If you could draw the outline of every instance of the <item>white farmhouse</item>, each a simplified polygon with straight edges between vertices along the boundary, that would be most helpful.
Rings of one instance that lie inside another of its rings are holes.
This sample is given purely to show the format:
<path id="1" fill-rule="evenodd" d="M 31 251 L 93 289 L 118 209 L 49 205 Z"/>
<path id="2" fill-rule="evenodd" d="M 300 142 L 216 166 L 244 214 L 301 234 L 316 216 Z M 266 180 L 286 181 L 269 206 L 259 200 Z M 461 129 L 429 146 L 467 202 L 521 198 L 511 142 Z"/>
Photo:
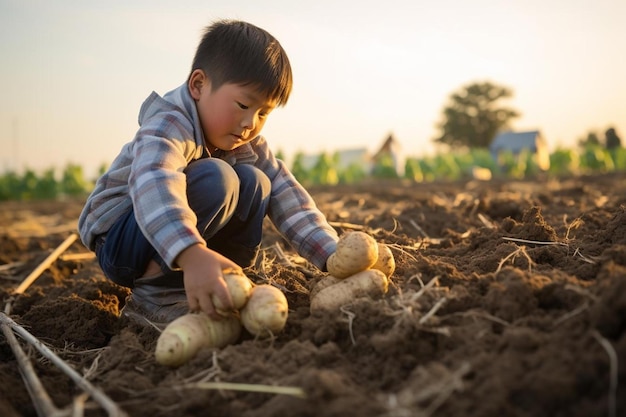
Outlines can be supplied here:
<path id="1" fill-rule="evenodd" d="M 515 132 L 509 131 L 498 134 L 493 140 L 489 148 L 494 160 L 498 161 L 498 155 L 503 152 L 509 151 L 514 155 L 518 155 L 525 150 L 529 151 L 534 157 L 538 167 L 542 170 L 547 171 L 550 167 L 549 150 L 546 142 L 540 132 L 536 131 Z"/>

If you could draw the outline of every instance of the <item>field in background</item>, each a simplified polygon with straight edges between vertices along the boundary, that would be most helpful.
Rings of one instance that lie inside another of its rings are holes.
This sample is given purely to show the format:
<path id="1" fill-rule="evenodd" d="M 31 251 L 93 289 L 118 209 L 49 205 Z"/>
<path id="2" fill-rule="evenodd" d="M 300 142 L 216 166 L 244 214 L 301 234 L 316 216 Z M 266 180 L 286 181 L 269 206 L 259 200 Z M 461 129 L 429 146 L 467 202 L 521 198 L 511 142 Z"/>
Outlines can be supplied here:
<path id="1" fill-rule="evenodd" d="M 580 150 L 558 149 L 550 155 L 550 170 L 539 169 L 534 155 L 528 152 L 518 154 L 504 153 L 495 158 L 486 149 L 476 149 L 465 152 L 450 152 L 422 158 L 411 158 L 401 161 L 389 155 L 380 158 L 371 166 L 361 162 L 343 166 L 337 162 L 337 155 L 323 154 L 318 157 L 316 164 L 305 169 L 297 157 L 293 163 L 291 169 L 296 178 L 306 186 L 319 185 L 356 184 L 374 179 L 403 179 L 417 183 L 496 178 L 500 179 L 531 180 L 535 178 L 565 178 L 574 176 L 621 172 L 626 172 L 626 148 L 622 147 L 608 150 L 597 144 Z M 0 201 L 18 201 L 51 200 L 68 197 L 84 197 L 93 189 L 95 178 L 86 178 L 82 166 L 75 164 L 69 164 L 62 169 L 50 168 L 41 173 L 28 169 L 22 174 L 11 172 L 0 175 Z M 99 169 L 100 174 L 106 170 L 106 165 Z"/>
<path id="2" fill-rule="evenodd" d="M 577 417 L 626 415 L 626 199 L 626 184 L 621 173 L 551 179 L 547 176 L 529 181 L 505 179 L 415 183 L 393 180 L 375 183 L 310 187 L 317 204 L 339 232 L 362 229 L 391 247 L 398 265 L 388 295 L 380 300 L 356 299 L 333 314 L 313 315 L 309 313 L 309 291 L 323 275 L 296 255 L 268 223 L 261 252 L 254 267 L 245 272 L 257 283 L 271 283 L 285 292 L 290 308 L 286 329 L 273 340 L 257 340 L 247 337 L 221 350 L 203 350 L 195 359 L 175 370 L 157 365 L 153 354 L 158 332 L 152 327 L 140 327 L 117 317 L 129 291 L 106 280 L 96 262 L 77 241 L 22 295 L 14 298 L 10 315 L 131 416 L 188 416 L 207 415 L 328 417 L 355 415 L 364 417 L 453 416 L 490 417 L 494 416 Z M 0 203 L 0 298 L 6 306 L 12 290 L 70 234 L 82 207 L 82 199 Z M 52 363 L 31 350 L 29 359 L 56 407 L 99 417 L 107 414 Z M 0 416 L 36 416 L 35 406 L 20 375 L 18 364 L 4 337 L 0 337 Z M 254 387 L 294 388 L 305 397 L 254 391 Z M 211 389 L 211 382 L 249 384 L 245 390 Z"/>

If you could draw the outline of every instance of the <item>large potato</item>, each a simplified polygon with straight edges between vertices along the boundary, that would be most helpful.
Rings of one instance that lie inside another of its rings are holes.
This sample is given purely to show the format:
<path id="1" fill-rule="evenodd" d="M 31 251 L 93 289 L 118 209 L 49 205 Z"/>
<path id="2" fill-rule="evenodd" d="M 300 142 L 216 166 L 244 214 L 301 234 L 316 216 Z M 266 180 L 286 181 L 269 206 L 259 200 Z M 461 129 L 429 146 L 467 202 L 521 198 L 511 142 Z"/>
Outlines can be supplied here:
<path id="1" fill-rule="evenodd" d="M 388 246 L 383 243 L 378 242 L 378 257 L 376 263 L 370 268 L 379 270 L 383 272 L 389 279 L 395 270 L 395 260 L 393 254 Z"/>
<path id="2" fill-rule="evenodd" d="M 385 294 L 388 289 L 388 281 L 386 275 L 381 271 L 374 269 L 369 269 L 357 273 L 338 282 L 320 290 L 311 300 L 310 310 L 312 314 L 325 311 L 339 311 L 340 307 L 349 304 L 354 300 L 361 297 L 369 297 L 376 298 Z"/>
<path id="3" fill-rule="evenodd" d="M 280 289 L 268 284 L 262 284 L 254 287 L 251 293 L 247 303 L 241 311 L 241 321 L 246 330 L 256 337 L 274 335 L 282 331 L 286 323 L 288 316 L 288 301 Z"/>
<path id="4" fill-rule="evenodd" d="M 158 363 L 168 366 L 179 366 L 185 363 L 195 356 L 199 350 L 205 347 L 220 348 L 236 342 L 241 334 L 241 324 L 238 317 L 231 315 L 218 320 L 213 320 L 206 313 L 190 313 L 182 316 L 169 323 L 158 338 L 155 353 L 155 357 Z"/>
<path id="5" fill-rule="evenodd" d="M 374 238 L 364 232 L 358 231 L 352 231 L 344 234 L 338 239 L 336 252 L 331 255 L 327 261 L 327 267 L 329 274 L 337 278 L 345 278 L 371 267 L 376 261 L 378 257 L 378 245 Z"/>

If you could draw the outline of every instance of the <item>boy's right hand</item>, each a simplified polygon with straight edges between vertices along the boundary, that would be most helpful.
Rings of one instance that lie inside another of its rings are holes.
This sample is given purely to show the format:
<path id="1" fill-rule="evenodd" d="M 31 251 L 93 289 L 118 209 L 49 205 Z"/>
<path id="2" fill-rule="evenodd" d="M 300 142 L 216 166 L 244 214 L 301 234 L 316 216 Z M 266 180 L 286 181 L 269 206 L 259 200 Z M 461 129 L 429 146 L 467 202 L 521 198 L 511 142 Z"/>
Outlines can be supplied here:
<path id="1" fill-rule="evenodd" d="M 229 268 L 241 269 L 236 263 L 201 244 L 197 244 L 186 249 L 177 257 L 177 264 L 183 269 L 184 285 L 191 312 L 200 310 L 204 311 L 212 318 L 217 319 L 221 317 L 214 305 L 212 297 L 218 298 L 226 311 L 233 310 L 233 303 L 222 274 L 223 270 Z"/>

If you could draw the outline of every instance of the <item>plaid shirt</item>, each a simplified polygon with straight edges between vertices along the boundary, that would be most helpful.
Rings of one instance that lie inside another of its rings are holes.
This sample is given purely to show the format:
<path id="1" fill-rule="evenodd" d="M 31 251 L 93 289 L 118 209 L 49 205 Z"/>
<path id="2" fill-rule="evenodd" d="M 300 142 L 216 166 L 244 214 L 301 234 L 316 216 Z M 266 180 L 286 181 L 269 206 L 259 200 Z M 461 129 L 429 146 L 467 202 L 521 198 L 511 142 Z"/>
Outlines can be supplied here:
<path id="1" fill-rule="evenodd" d="M 207 244 L 196 227 L 197 219 L 186 198 L 186 179 L 184 170 L 189 163 L 204 157 L 212 157 L 206 148 L 195 104 L 185 84 L 161 97 L 154 91 L 143 103 L 139 116 L 140 127 L 134 139 L 125 145 L 106 173 L 99 178 L 80 215 L 78 226 L 82 242 L 90 249 L 94 251 L 96 238 L 109 230 L 119 217 L 133 208 L 140 229 L 159 254 L 171 268 L 176 269 L 175 260 L 184 249 L 198 243 Z M 270 179 L 272 186 L 268 215 L 277 229 L 300 255 L 322 270 L 329 255 L 336 250 L 337 233 L 328 223 L 308 193 L 296 180 L 282 161 L 275 158 L 264 137 L 260 136 L 232 151 L 219 152 L 219 157 L 230 164 L 251 164 L 262 170 Z"/>

